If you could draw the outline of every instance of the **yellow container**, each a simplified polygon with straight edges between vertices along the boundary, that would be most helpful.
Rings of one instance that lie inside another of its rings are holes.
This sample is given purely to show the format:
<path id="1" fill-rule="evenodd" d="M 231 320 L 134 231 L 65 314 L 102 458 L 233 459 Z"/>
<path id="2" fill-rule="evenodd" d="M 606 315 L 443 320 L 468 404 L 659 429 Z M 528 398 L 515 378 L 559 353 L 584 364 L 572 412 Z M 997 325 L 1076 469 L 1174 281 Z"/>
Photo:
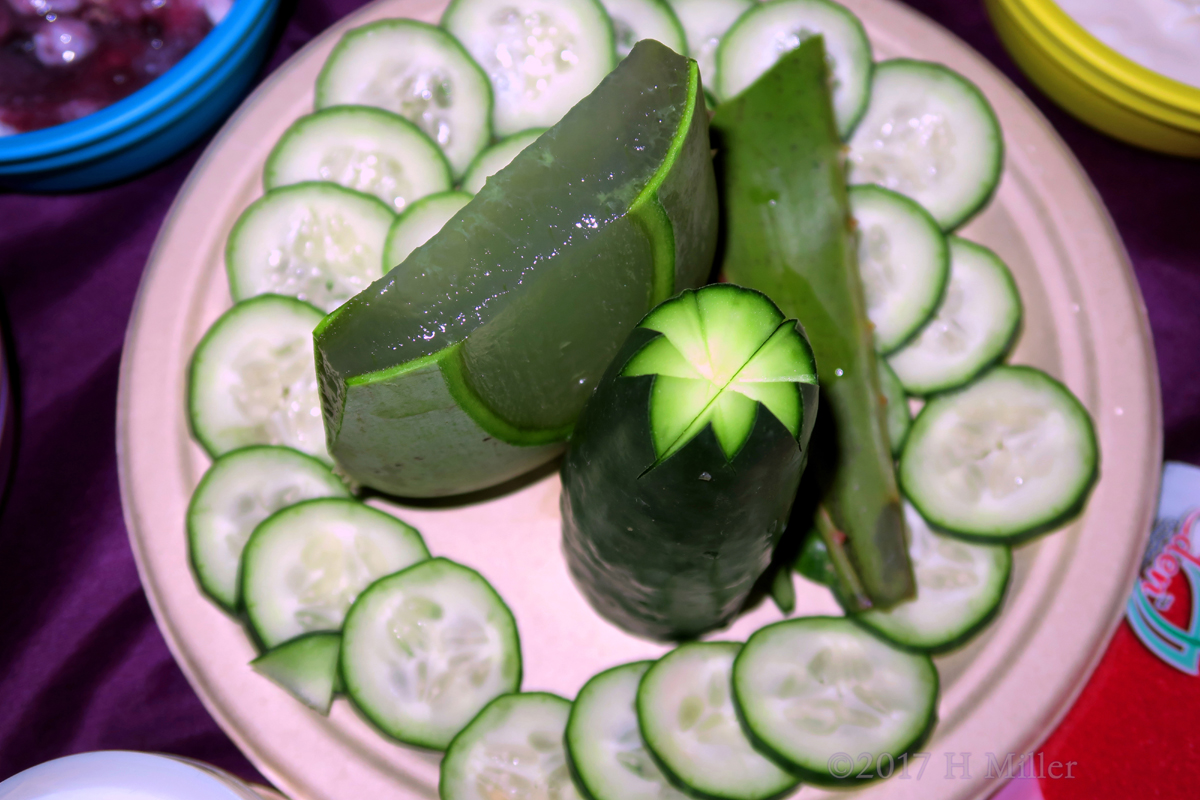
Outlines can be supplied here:
<path id="1" fill-rule="evenodd" d="M 1200 158 L 1200 89 L 1166 78 L 1115 52 L 1081 27 L 1050 0 L 985 0 L 988 12 L 1002 42 L 1023 71 L 1052 99 L 1078 118 L 1109 135 L 1135 145 L 1173 155 Z"/>

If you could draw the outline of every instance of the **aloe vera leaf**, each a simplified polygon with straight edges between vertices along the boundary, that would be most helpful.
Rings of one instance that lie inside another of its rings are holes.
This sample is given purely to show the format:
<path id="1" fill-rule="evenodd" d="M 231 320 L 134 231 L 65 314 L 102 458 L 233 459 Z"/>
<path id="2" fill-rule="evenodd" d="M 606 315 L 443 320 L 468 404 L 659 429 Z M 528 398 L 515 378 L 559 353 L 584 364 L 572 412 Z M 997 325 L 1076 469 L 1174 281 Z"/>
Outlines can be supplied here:
<path id="1" fill-rule="evenodd" d="M 598 88 L 500 172 L 434 236 L 392 271 L 323 320 L 314 333 L 328 448 L 342 470 L 362 484 L 399 495 L 433 497 L 488 488 L 534 468 L 558 453 L 588 395 L 625 338 L 650 307 L 681 289 L 703 283 L 711 269 L 716 233 L 716 190 L 696 64 L 655 42 L 643 42 Z"/>
<path id="2" fill-rule="evenodd" d="M 874 606 L 888 606 L 914 595 L 914 582 L 906 546 L 907 538 L 890 446 L 871 330 L 850 236 L 848 206 L 841 152 L 830 99 L 823 41 L 815 36 L 787 55 L 743 93 L 721 105 L 711 121 L 718 150 L 718 179 L 722 190 L 725 236 L 723 271 L 727 280 L 764 291 L 788 315 L 801 319 L 812 343 L 821 379 L 822 412 L 818 427 L 833 426 L 825 435 L 814 434 L 814 471 L 822 483 L 827 546 L 845 550 L 845 560 L 831 550 L 835 565 L 852 568 L 864 592 L 856 593 L 851 581 L 842 587 L 846 595 Z"/>

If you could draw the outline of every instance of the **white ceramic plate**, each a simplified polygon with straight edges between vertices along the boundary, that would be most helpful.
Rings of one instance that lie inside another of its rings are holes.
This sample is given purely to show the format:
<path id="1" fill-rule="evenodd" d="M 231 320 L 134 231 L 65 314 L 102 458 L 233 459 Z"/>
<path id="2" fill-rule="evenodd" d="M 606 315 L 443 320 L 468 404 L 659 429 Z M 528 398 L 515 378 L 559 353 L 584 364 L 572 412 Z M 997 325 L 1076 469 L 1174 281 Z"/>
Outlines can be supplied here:
<path id="1" fill-rule="evenodd" d="M 1072 156 L 1031 104 L 984 59 L 930 21 L 889 0 L 846 0 L 864 21 L 879 58 L 906 56 L 943 61 L 976 82 L 996 107 L 1007 137 L 1007 164 L 1000 190 L 990 208 L 967 228 L 964 234 L 995 249 L 1013 269 L 1027 310 L 1025 328 L 1013 361 L 1036 365 L 1063 379 L 1090 410 L 1096 422 L 1103 459 L 1102 476 L 1084 516 L 1068 528 L 1018 550 L 1011 592 L 997 621 L 968 648 L 937 660 L 943 683 L 936 734 L 923 750 L 931 754 L 919 779 L 920 758 L 912 760 L 908 780 L 894 779 L 865 788 L 870 797 L 970 798 L 985 796 L 1000 786 L 986 775 L 987 754 L 1024 753 L 1037 745 L 1061 718 L 1096 664 L 1119 618 L 1141 554 L 1156 497 L 1161 457 L 1160 405 L 1154 356 L 1139 291 L 1107 214 Z M 242 628 L 201 595 L 188 568 L 184 534 L 185 505 L 209 461 L 187 433 L 184 374 L 191 351 L 211 322 L 231 304 L 222 263 L 224 242 L 236 215 L 260 194 L 261 168 L 268 150 L 292 120 L 311 110 L 313 82 L 326 55 L 344 30 L 377 18 L 402 15 L 436 22 L 444 3 L 437 0 L 383 0 L 351 16 L 320 36 L 267 80 L 217 136 L 178 197 L 151 257 L 128 333 L 121 374 L 118 427 L 121 485 L 128 529 L 146 592 L 172 652 L 210 712 L 259 769 L 291 797 L 306 800 L 359 800 L 372 797 L 436 798 L 438 756 L 386 741 L 339 699 L 327 719 L 305 708 L 246 666 L 255 653 Z M 391 508 L 422 531 L 432 552 L 476 567 L 494 584 L 516 613 L 523 640 L 526 688 L 572 696 L 597 670 L 631 660 L 657 657 L 665 648 L 627 635 L 598 618 L 572 585 L 559 550 L 558 477 L 551 473 L 514 493 L 453 509 Z M 798 579 L 798 613 L 839 613 L 826 590 Z M 721 638 L 741 639 L 780 615 L 768 602 L 740 618 Z M 970 778 L 946 779 L 947 754 L 970 753 Z"/>

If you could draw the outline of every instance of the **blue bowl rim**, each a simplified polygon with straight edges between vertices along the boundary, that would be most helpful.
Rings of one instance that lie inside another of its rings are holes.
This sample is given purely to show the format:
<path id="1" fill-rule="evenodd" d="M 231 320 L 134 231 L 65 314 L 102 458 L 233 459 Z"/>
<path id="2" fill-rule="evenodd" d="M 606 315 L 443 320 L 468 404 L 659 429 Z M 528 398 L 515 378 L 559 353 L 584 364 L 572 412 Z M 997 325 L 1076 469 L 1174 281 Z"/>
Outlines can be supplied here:
<path id="1" fill-rule="evenodd" d="M 275 0 L 234 0 L 226 17 L 189 53 L 165 73 L 130 95 L 100 110 L 76 120 L 39 130 L 0 137 L 0 164 L 35 160 L 90 146 L 127 130 L 181 99 L 201 84 L 246 37 L 258 28 L 256 24 L 264 13 L 271 13 L 275 7 Z"/>

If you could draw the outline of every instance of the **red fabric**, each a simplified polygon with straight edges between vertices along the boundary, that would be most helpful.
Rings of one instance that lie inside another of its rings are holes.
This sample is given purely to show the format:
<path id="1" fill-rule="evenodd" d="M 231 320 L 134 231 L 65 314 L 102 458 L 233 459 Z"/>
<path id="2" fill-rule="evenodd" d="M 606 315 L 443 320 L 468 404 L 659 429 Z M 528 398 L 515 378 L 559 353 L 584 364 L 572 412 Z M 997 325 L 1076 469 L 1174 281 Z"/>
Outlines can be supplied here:
<path id="1" fill-rule="evenodd" d="M 1100 798 L 1163 798 L 1171 800 L 1200 797 L 1200 677 L 1188 675 L 1162 662 L 1139 641 L 1126 622 L 1122 623 L 1099 667 L 1067 717 L 1042 748 L 1046 761 L 1077 761 L 1073 780 L 1041 778 L 1040 787 L 1046 800 L 1096 800 Z"/>

